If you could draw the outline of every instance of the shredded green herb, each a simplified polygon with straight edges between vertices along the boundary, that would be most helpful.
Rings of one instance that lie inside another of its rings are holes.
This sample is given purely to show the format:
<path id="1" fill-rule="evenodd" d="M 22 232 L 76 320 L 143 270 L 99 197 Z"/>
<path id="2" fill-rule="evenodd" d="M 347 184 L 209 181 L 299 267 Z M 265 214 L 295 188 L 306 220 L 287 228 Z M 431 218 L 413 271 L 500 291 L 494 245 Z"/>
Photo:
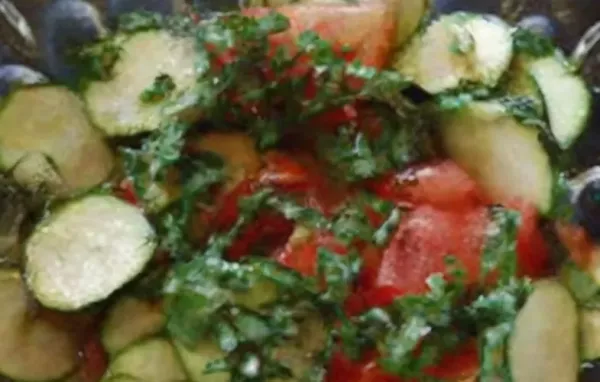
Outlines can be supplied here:
<path id="1" fill-rule="evenodd" d="M 154 83 L 140 94 L 140 100 L 145 103 L 152 103 L 161 101 L 168 97 L 171 93 L 175 90 L 176 86 L 171 76 L 165 74 L 161 74 L 155 78 Z"/>
<path id="2" fill-rule="evenodd" d="M 137 12 L 127 13 L 120 16 L 118 26 L 119 31 L 127 33 L 131 33 L 155 29 L 159 29 L 165 26 L 165 19 L 161 14 L 152 12 L 141 11 Z"/>
<path id="3" fill-rule="evenodd" d="M 547 132 L 548 127 L 543 114 L 538 107 L 537 101 L 527 96 L 512 96 L 510 97 L 503 97 L 498 100 L 506 109 L 508 113 L 509 113 L 519 121 L 522 125 L 537 127 Z"/>
<path id="4" fill-rule="evenodd" d="M 509 280 L 516 275 L 517 267 L 517 258 L 516 247 L 518 230 L 521 224 L 519 212 L 499 207 L 493 207 L 491 211 L 492 221 L 492 226 L 489 230 L 487 243 L 483 252 L 482 261 L 482 275 L 483 280 L 488 277 L 489 273 L 494 270 L 498 270 L 500 279 L 503 282 Z"/>
<path id="5" fill-rule="evenodd" d="M 201 339 L 217 343 L 224 356 L 209 363 L 206 372 L 229 372 L 231 382 L 259 382 L 274 378 L 299 377 L 281 355 L 304 336 L 302 325 L 315 317 L 322 321 L 323 341 L 307 356 L 306 381 L 322 381 L 332 353 L 342 351 L 352 359 L 360 359 L 366 351 L 379 350 L 378 362 L 385 371 L 406 378 L 428 379 L 423 370 L 468 341 L 479 340 L 482 363 L 482 376 L 508 375 L 507 361 L 501 357 L 517 313 L 531 288 L 527 280 L 516 280 L 516 235 L 519 225 L 519 214 L 499 207 L 492 210 L 493 223 L 482 258 L 482 273 L 479 285 L 466 285 L 465 270 L 449 255 L 446 274 L 430 275 L 427 294 L 398 297 L 390 307 L 371 309 L 352 317 L 346 313 L 346 302 L 354 292 L 362 270 L 360 249 L 369 243 L 384 249 L 403 218 L 403 208 L 368 195 L 358 195 L 328 217 L 278 190 L 259 187 L 238 202 L 239 215 L 231 228 L 213 232 L 203 245 L 193 244 L 188 236 L 189 221 L 200 205 L 211 203 L 212 189 L 224 180 L 224 165 L 221 159 L 211 154 L 191 155 L 184 150 L 185 138 L 194 127 L 169 118 L 172 113 L 166 108 L 164 125 L 144 139 L 140 149 L 123 149 L 125 170 L 143 204 L 147 207 L 152 191 L 176 175 L 180 192 L 151 215 L 161 239 L 161 249 L 169 252 L 174 265 L 168 275 L 158 274 L 159 281 L 166 278 L 163 290 L 168 333 L 176 340 L 193 349 Z M 409 83 L 398 74 L 349 63 L 328 43 L 310 31 L 299 36 L 296 50 L 273 49 L 268 37 L 289 27 L 287 18 L 275 13 L 260 19 L 231 15 L 208 21 L 192 31 L 198 48 L 198 78 L 195 96 L 181 101 L 201 108 L 205 118 L 217 125 L 234 126 L 254 136 L 260 149 L 276 147 L 287 134 L 303 130 L 326 112 L 368 101 L 378 113 L 377 126 L 358 126 L 358 121 L 348 121 L 330 134 L 319 135 L 319 153 L 345 182 L 358 182 L 392 171 L 401 170 L 410 164 L 433 155 L 425 116 L 399 94 Z M 309 277 L 284 267 L 252 247 L 240 262 L 228 261 L 226 252 L 263 211 L 274 212 L 315 232 L 331 234 L 344 247 L 343 254 L 324 246 L 316 249 L 315 274 Z M 489 97 L 493 90 L 466 86 L 461 90 L 438 97 L 441 108 L 458 108 L 470 101 Z M 160 76 L 140 97 L 145 103 L 163 99 L 175 89 L 169 76 Z M 529 118 L 530 110 L 524 104 L 508 104 L 520 117 Z M 374 224 L 367 212 L 367 207 L 381 215 L 380 223 Z M 132 27 L 149 28 L 142 20 L 132 20 Z M 498 272 L 496 283 L 487 280 Z M 309 59 L 311 70 L 304 68 Z"/>
<path id="6" fill-rule="evenodd" d="M 526 29 L 518 28 L 513 34 L 513 40 L 514 48 L 517 53 L 522 53 L 532 57 L 539 58 L 549 56 L 555 54 L 556 48 L 552 41 L 546 37 Z"/>

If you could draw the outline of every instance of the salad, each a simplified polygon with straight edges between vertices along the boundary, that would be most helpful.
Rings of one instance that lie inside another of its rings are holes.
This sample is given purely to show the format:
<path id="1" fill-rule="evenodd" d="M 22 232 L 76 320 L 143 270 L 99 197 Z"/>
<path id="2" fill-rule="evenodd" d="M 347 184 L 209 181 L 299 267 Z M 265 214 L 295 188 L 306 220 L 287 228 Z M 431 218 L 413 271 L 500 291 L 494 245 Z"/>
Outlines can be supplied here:
<path id="1" fill-rule="evenodd" d="M 598 380 L 596 359 L 600 359 L 600 253 L 593 241 L 600 183 L 594 170 L 577 177 L 572 148 L 589 123 L 592 94 L 562 51 L 545 37 L 490 15 L 461 12 L 432 17 L 427 0 L 314 1 L 254 2 L 238 11 L 204 16 L 194 13 L 167 17 L 146 12 L 123 15 L 118 27 L 95 42 L 67 52 L 69 74 L 47 82 L 40 75 L 11 88 L 0 109 L 0 169 L 5 211 L 19 217 L 12 230 L 19 239 L 7 247 L 0 270 L 0 375 L 11 381 L 126 382 L 261 382 L 265 381 L 348 382 L 472 381 L 567 382 Z"/>

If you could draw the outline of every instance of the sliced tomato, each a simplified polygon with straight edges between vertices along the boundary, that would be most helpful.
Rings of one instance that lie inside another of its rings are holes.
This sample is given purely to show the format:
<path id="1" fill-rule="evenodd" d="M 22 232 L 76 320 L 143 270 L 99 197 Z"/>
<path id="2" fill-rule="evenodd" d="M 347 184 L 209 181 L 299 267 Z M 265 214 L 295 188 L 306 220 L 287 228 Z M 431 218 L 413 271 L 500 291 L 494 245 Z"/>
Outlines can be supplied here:
<path id="1" fill-rule="evenodd" d="M 347 253 L 347 248 L 334 237 L 331 233 L 325 232 L 320 232 L 311 236 L 305 241 L 298 243 L 288 243 L 282 251 L 275 253 L 274 257 L 278 262 L 287 267 L 293 269 L 306 276 L 315 276 L 317 273 L 318 259 L 318 248 L 326 248 L 337 254 L 344 255 Z"/>
<path id="2" fill-rule="evenodd" d="M 382 250 L 372 245 L 367 245 L 361 250 L 362 266 L 358 280 L 359 288 L 362 290 L 368 290 L 372 288 L 376 285 L 378 275 L 382 260 Z"/>
<path id="3" fill-rule="evenodd" d="M 237 239 L 227 250 L 227 257 L 231 260 L 239 260 L 244 257 L 249 255 L 252 250 L 258 247 L 266 253 L 270 253 L 277 248 L 284 245 L 288 240 L 294 229 L 294 223 L 288 220 L 283 216 L 277 213 L 269 211 L 261 214 L 243 230 L 241 234 Z"/>
<path id="4" fill-rule="evenodd" d="M 526 276 L 534 278 L 540 278 L 549 275 L 552 267 L 549 249 L 540 228 L 540 219 L 537 209 L 533 204 L 522 201 L 513 201 L 506 203 L 506 207 L 515 209 L 521 213 L 521 221 L 519 231 L 517 237 L 517 248 L 519 272 L 521 276 Z"/>
<path id="5" fill-rule="evenodd" d="M 450 381 L 462 381 L 475 375 L 476 375 L 480 365 L 477 345 L 475 341 L 470 341 L 451 352 L 447 353 L 437 365 L 427 368 L 425 372 L 428 376 Z"/>
<path id="6" fill-rule="evenodd" d="M 428 204 L 443 209 L 460 209 L 480 205 L 486 202 L 485 195 L 473 179 L 461 168 L 452 161 L 442 161 L 413 167 L 399 174 L 391 174 L 370 182 L 367 186 L 381 198 L 401 203 L 408 203 L 416 205 Z"/>
<path id="7" fill-rule="evenodd" d="M 250 179 L 246 179 L 239 183 L 231 190 L 220 195 L 216 203 L 217 207 L 216 210 L 211 213 L 212 217 L 211 223 L 214 230 L 225 230 L 234 225 L 238 218 L 240 213 L 239 206 L 239 202 L 242 198 L 250 196 L 254 193 L 255 189 L 254 181 Z"/>
<path id="8" fill-rule="evenodd" d="M 126 179 L 119 183 L 115 190 L 115 195 L 125 201 L 133 205 L 138 205 L 139 199 L 135 191 L 134 186 L 132 180 Z"/>
<path id="9" fill-rule="evenodd" d="M 557 222 L 555 226 L 557 234 L 562 243 L 569 252 L 570 257 L 581 269 L 588 269 L 593 260 L 596 247 L 584 228 L 578 225 Z"/>
<path id="10" fill-rule="evenodd" d="M 260 174 L 259 181 L 262 185 L 278 187 L 289 191 L 294 190 L 298 190 L 305 191 L 308 187 L 310 183 L 310 174 L 306 167 L 289 156 L 277 151 L 273 151 L 268 153 L 263 157 L 266 165 L 265 169 Z"/>
<path id="11" fill-rule="evenodd" d="M 388 248 L 384 252 L 381 266 L 377 281 L 379 287 L 390 286 L 409 294 L 419 294 L 428 291 L 426 281 L 429 276 L 436 273 L 445 272 L 447 268 L 445 258 L 449 255 L 456 257 L 466 272 L 467 282 L 476 282 L 479 276 L 481 254 L 484 246 L 489 220 L 488 213 L 485 207 L 474 208 L 460 212 L 438 210 L 430 206 L 425 205 L 417 208 L 404 217 Z"/>
<path id="12" fill-rule="evenodd" d="M 108 358 L 104 349 L 98 336 L 93 336 L 85 343 L 81 354 L 83 362 L 77 375 L 82 382 L 96 382 L 100 381 L 105 373 L 108 363 Z"/>
<path id="13" fill-rule="evenodd" d="M 318 243 L 312 238 L 308 240 L 308 241 L 296 244 L 288 244 L 281 252 L 276 254 L 275 258 L 279 263 L 300 273 L 306 276 L 316 276 L 317 266 Z"/>
<path id="14" fill-rule="evenodd" d="M 360 361 L 351 361 L 343 354 L 339 352 L 335 353 L 332 357 L 326 378 L 326 382 L 417 382 L 419 381 L 405 379 L 386 373 L 377 363 L 378 353 L 373 351 L 368 353 Z M 467 378 L 472 377 L 476 374 L 479 367 L 479 359 L 475 341 L 471 341 L 450 352 L 445 355 L 437 365 L 426 368 L 424 372 L 427 376 L 437 378 L 446 381 L 461 381 Z"/>
<path id="15" fill-rule="evenodd" d="M 310 155 L 305 152 L 295 152 L 288 154 L 277 152 L 271 152 L 265 157 L 266 167 L 259 176 L 259 181 L 261 185 L 273 187 L 296 197 L 300 203 L 307 207 L 313 208 L 328 216 L 332 214 L 340 204 L 347 200 L 348 190 L 344 184 L 334 182 L 325 174 L 323 165 L 317 161 Z"/>
<path id="16" fill-rule="evenodd" d="M 322 131 L 334 131 L 338 130 L 340 126 L 344 126 L 353 121 L 357 121 L 358 116 L 358 112 L 354 104 L 349 104 L 338 108 L 334 108 L 327 110 L 322 113 L 315 116 L 316 117 L 311 118 L 307 125 L 312 126 L 317 126 Z M 306 98 L 311 99 L 316 96 L 316 90 L 310 93 L 311 96 Z"/>
<path id="17" fill-rule="evenodd" d="M 401 378 L 390 375 L 384 372 L 376 363 L 377 353 L 373 352 L 364 355 L 362 359 L 357 361 L 352 361 L 340 352 L 335 352 L 332 357 L 325 380 L 327 382 L 401 382 Z"/>
<path id="18" fill-rule="evenodd" d="M 393 48 L 395 29 L 395 13 L 383 2 L 368 2 L 358 5 L 328 4 L 296 4 L 279 7 L 276 11 L 289 18 L 290 28 L 272 38 L 272 43 L 279 46 L 283 45 L 293 50 L 299 37 L 304 31 L 315 31 L 320 37 L 347 54 L 352 51 L 348 58 L 358 60 L 364 65 L 379 68 L 384 67 L 389 60 Z M 243 11 L 246 16 L 262 17 L 273 11 L 267 8 L 249 8 Z"/>

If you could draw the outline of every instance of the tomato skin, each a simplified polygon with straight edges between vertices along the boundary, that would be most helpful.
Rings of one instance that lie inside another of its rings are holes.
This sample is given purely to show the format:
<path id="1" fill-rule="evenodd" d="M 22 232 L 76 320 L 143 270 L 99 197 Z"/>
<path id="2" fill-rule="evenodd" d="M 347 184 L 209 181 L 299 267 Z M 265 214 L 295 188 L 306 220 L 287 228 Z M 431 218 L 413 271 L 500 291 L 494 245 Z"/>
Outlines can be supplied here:
<path id="1" fill-rule="evenodd" d="M 279 263 L 300 273 L 308 277 L 317 275 L 318 259 L 318 248 L 326 248 L 339 255 L 347 255 L 347 248 L 334 237 L 331 233 L 325 232 L 315 233 L 305 241 L 298 243 L 287 243 L 284 249 L 273 256 Z"/>
<path id="2" fill-rule="evenodd" d="M 594 257 L 595 245 L 583 227 L 577 225 L 559 222 L 555 226 L 556 232 L 563 245 L 564 245 L 569 252 L 569 256 L 581 269 L 588 269 Z"/>
<path id="3" fill-rule="evenodd" d="M 400 378 L 385 373 L 376 363 L 377 353 L 371 352 L 363 356 L 362 360 L 352 361 L 340 352 L 335 352 L 332 357 L 325 380 L 327 382 L 402 382 Z"/>
<path id="4" fill-rule="evenodd" d="M 428 290 L 426 283 L 427 278 L 434 273 L 445 272 L 447 268 L 445 260 L 446 256 L 451 255 L 455 256 L 466 272 L 467 282 L 472 283 L 478 281 L 480 266 L 480 257 L 485 243 L 486 233 L 489 222 L 488 213 L 485 207 L 474 208 L 466 211 L 443 211 L 426 205 L 417 208 L 404 217 L 397 231 L 383 255 L 383 259 L 377 281 L 378 287 L 391 286 L 407 294 L 421 294 Z"/>
<path id="5" fill-rule="evenodd" d="M 310 181 L 310 175 L 308 171 L 305 167 L 288 156 L 279 152 L 272 151 L 266 154 L 264 158 L 267 167 L 262 171 L 259 177 L 259 183 L 266 186 L 272 186 L 288 190 L 299 190 L 304 191 L 308 188 Z"/>
<path id="6" fill-rule="evenodd" d="M 218 207 L 216 211 L 212 214 L 213 216 L 212 223 L 215 230 L 225 230 L 231 228 L 235 223 L 240 215 L 239 204 L 240 199 L 252 195 L 255 190 L 255 185 L 252 179 L 246 179 L 239 183 L 231 190 L 222 194 L 216 204 Z"/>
<path id="7" fill-rule="evenodd" d="M 358 285 L 361 290 L 369 290 L 376 286 L 377 277 L 381 266 L 382 258 L 382 250 L 372 245 L 367 245 L 361 250 L 362 266 L 358 279 Z M 372 226 L 378 226 L 377 224 Z"/>
<path id="8" fill-rule="evenodd" d="M 355 361 L 351 361 L 343 354 L 338 352 L 333 355 L 329 366 L 326 378 L 326 382 L 418 382 L 418 380 L 406 379 L 386 373 L 377 363 L 378 353 L 373 351 L 366 354 L 361 360 Z M 442 359 L 438 365 L 425 368 L 424 373 L 428 376 L 449 381 L 459 381 L 476 375 L 479 368 L 479 363 L 478 350 L 475 341 L 470 341 L 443 356 Z"/>
<path id="9" fill-rule="evenodd" d="M 97 382 L 101 380 L 108 366 L 108 358 L 104 349 L 98 336 L 94 336 L 85 343 L 82 351 L 83 363 L 78 373 L 78 375 L 83 382 Z"/>
<path id="10" fill-rule="evenodd" d="M 277 152 L 272 152 L 265 157 L 266 167 L 259 176 L 259 185 L 269 186 L 292 196 L 303 206 L 315 209 L 325 215 L 330 216 L 340 204 L 346 200 L 348 192 L 344 185 L 336 183 L 329 178 L 324 172 L 322 164 L 303 152 L 295 152 L 288 155 Z"/>
<path id="11" fill-rule="evenodd" d="M 549 249 L 542 233 L 539 227 L 539 215 L 537 209 L 533 204 L 521 201 L 513 201 L 505 204 L 506 206 L 520 212 L 520 227 L 517 236 L 517 247 L 519 276 L 523 277 L 540 278 L 550 275 L 552 266 Z"/>
<path id="12" fill-rule="evenodd" d="M 282 251 L 274 256 L 277 261 L 284 266 L 297 271 L 303 275 L 308 277 L 316 275 L 317 267 L 317 258 L 318 246 L 315 240 L 311 238 L 306 242 L 295 244 L 288 243 Z"/>
<path id="13" fill-rule="evenodd" d="M 139 200 L 134 188 L 133 182 L 128 179 L 124 179 L 126 180 L 121 181 L 117 187 L 116 186 L 115 195 L 126 202 L 135 206 L 138 206 Z"/>
<path id="14" fill-rule="evenodd" d="M 287 17 L 290 23 L 289 29 L 271 37 L 271 43 L 276 46 L 284 46 L 293 49 L 298 38 L 304 31 L 314 31 L 324 40 L 332 44 L 333 48 L 347 55 L 347 59 L 352 60 L 356 59 L 365 65 L 380 68 L 384 67 L 387 63 L 392 52 L 394 40 L 396 15 L 386 4 L 379 2 L 368 2 L 360 5 L 316 4 L 297 4 L 278 7 L 277 12 Z M 252 17 L 264 17 L 273 11 L 268 8 L 253 7 L 244 9 L 243 14 Z M 348 46 L 348 50 L 342 49 Z"/>
<path id="15" fill-rule="evenodd" d="M 248 255 L 253 248 L 259 244 L 266 247 L 267 252 L 285 244 L 292 233 L 294 228 L 293 222 L 286 219 L 282 215 L 272 212 L 267 212 L 260 215 L 244 229 L 237 239 L 227 250 L 227 257 L 231 260 L 239 260 Z"/>
<path id="16" fill-rule="evenodd" d="M 370 182 L 366 186 L 381 198 L 399 203 L 406 203 L 414 205 L 428 204 L 441 209 L 460 209 L 486 204 L 486 198 L 482 190 L 468 174 L 452 161 L 447 160 L 413 167 L 399 174 L 390 174 Z"/>
<path id="17" fill-rule="evenodd" d="M 446 354 L 437 365 L 427 368 L 425 372 L 427 375 L 444 380 L 461 381 L 477 374 L 480 366 L 479 356 L 476 341 L 473 340 L 464 344 L 458 348 Z"/>

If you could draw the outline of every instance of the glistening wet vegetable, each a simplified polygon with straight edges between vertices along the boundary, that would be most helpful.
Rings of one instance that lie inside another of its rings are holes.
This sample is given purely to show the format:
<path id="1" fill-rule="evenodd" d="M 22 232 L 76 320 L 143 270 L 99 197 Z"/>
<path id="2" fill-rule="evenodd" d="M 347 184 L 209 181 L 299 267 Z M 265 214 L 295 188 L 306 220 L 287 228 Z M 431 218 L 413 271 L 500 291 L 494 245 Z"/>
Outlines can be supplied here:
<path id="1" fill-rule="evenodd" d="M 211 17 L 141 13 L 124 16 L 117 31 L 72 52 L 78 93 L 55 85 L 14 90 L 0 114 L 0 146 L 20 165 L 44 157 L 56 177 L 42 177 L 41 185 L 73 185 L 66 191 L 44 193 L 48 206 L 40 208 L 24 241 L 24 283 L 13 270 L 6 274 L 12 288 L 22 294 L 25 286 L 34 298 L 36 331 L 24 335 L 36 345 L 52 334 L 64 344 L 35 367 L 0 361 L 0 373 L 16 380 L 252 382 L 275 381 L 380 382 L 493 380 L 535 382 L 554 377 L 575 382 L 580 358 L 576 337 L 587 328 L 579 324 L 580 304 L 591 310 L 596 291 L 595 247 L 585 231 L 572 223 L 564 160 L 588 113 L 587 90 L 578 75 L 552 54 L 558 50 L 550 41 L 486 15 L 460 12 L 426 24 L 424 7 L 411 8 L 407 2 L 322 3 L 317 1 L 271 8 L 253 7 Z M 565 259 L 552 255 L 547 229 L 554 224 L 572 258 L 567 288 L 552 278 Z M 82 333 L 47 326 L 54 316 L 76 316 Z M 4 170 L 24 185 L 39 184 L 39 172 L 13 171 L 14 165 Z M 0 332 L 8 332 L 28 319 L 0 314 Z M 47 110 L 47 91 L 68 101 Z M 25 307 L 28 300 L 15 292 L 8 303 Z M 585 290 L 569 295 L 575 281 L 587 280 Z M 82 352 L 84 359 L 71 361 L 71 347 Z M 34 128 L 37 133 L 23 139 L 22 126 Z M 408 13 L 414 28 L 399 29 Z M 25 354 L 38 361 L 38 347 Z M 560 318 L 537 325 L 547 315 Z M 77 132 L 79 148 L 69 144 Z M 10 345 L 26 340 L 15 335 Z"/>

